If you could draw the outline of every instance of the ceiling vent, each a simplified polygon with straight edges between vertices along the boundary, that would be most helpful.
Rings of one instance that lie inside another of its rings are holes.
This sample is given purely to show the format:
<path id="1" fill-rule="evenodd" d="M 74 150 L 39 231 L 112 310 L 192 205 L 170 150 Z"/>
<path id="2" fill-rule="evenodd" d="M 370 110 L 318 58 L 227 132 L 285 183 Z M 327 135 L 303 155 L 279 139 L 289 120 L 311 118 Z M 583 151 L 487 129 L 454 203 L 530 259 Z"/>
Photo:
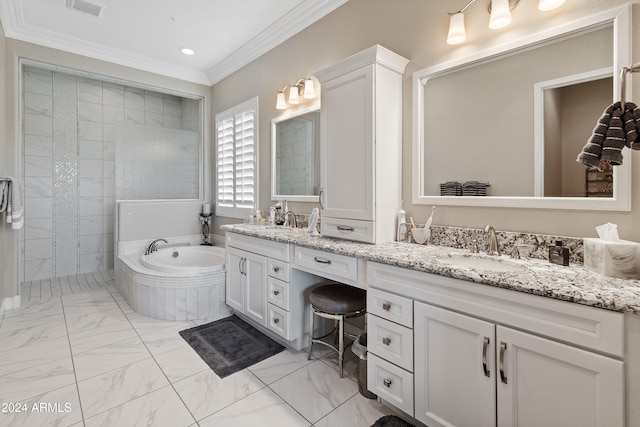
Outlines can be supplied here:
<path id="1" fill-rule="evenodd" d="M 100 18 L 104 10 L 104 6 L 97 4 L 84 0 L 67 0 L 66 7 L 72 9 Z"/>

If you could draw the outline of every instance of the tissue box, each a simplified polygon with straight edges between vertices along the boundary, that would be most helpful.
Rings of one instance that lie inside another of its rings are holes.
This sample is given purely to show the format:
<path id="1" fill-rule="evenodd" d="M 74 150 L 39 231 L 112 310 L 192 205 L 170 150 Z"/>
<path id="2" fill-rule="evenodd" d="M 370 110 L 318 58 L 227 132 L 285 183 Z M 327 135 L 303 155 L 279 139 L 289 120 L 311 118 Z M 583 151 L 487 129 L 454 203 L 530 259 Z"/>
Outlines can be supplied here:
<path id="1" fill-rule="evenodd" d="M 640 243 L 622 240 L 618 241 L 608 241 L 597 238 L 584 238 L 584 268 L 598 273 L 607 276 L 622 278 L 631 278 L 636 279 L 640 278 Z"/>

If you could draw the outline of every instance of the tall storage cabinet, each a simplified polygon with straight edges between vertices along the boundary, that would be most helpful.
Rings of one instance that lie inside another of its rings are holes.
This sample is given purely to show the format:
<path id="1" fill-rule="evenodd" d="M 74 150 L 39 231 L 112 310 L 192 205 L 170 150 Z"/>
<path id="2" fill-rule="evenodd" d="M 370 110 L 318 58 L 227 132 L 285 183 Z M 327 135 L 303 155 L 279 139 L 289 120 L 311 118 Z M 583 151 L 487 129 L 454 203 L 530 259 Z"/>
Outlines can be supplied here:
<path id="1" fill-rule="evenodd" d="M 402 102 L 402 76 L 408 60 L 381 46 L 376 45 L 315 74 L 322 86 L 321 129 L 321 188 L 320 200 L 322 208 L 321 233 L 326 236 L 342 238 L 370 243 L 381 243 L 395 240 L 395 216 L 401 205 Z"/>

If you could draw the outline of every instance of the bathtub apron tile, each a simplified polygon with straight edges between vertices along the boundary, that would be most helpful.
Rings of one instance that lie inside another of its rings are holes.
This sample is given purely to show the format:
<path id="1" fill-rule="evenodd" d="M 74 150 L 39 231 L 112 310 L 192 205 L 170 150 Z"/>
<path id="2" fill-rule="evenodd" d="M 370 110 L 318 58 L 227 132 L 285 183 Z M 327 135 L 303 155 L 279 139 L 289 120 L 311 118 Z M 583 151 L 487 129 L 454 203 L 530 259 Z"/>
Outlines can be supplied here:
<path id="1" fill-rule="evenodd" d="M 148 303 L 148 315 L 153 318 L 159 318 L 158 314 L 158 293 L 162 291 L 155 287 L 151 286 L 145 286 L 145 290 L 147 295 Z M 159 317 L 164 319 L 164 317 Z"/>
<path id="2" fill-rule="evenodd" d="M 186 309 L 185 316 L 186 314 L 186 319 L 190 320 L 198 318 L 199 311 L 198 308 L 198 296 L 199 298 L 198 288 L 185 288 L 186 302 Z"/>
<path id="3" fill-rule="evenodd" d="M 165 307 L 167 318 L 170 319 L 176 320 L 176 290 L 170 288 L 166 290 L 165 294 L 166 296 L 166 300 Z"/>
<path id="4" fill-rule="evenodd" d="M 187 306 L 187 298 L 185 289 L 175 289 L 176 297 L 175 299 L 176 303 L 175 311 L 176 315 L 176 319 L 182 320 L 186 320 Z"/>
<path id="5" fill-rule="evenodd" d="M 198 296 L 197 301 L 197 305 L 198 309 L 197 316 L 193 319 L 199 318 L 203 318 L 208 317 L 213 314 L 211 312 L 210 300 L 209 295 L 215 292 L 215 288 L 211 287 L 202 287 L 197 289 Z"/>

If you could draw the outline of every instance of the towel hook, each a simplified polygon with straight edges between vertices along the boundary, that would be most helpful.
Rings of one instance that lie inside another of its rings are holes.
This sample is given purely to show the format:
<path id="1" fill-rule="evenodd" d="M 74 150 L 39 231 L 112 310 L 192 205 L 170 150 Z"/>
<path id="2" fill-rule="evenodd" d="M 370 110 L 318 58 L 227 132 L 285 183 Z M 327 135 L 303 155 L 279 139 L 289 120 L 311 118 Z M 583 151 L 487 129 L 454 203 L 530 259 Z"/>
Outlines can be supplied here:
<path id="1" fill-rule="evenodd" d="M 620 76 L 621 98 L 620 96 L 621 108 L 624 110 L 626 102 L 626 79 L 627 73 L 632 73 L 640 71 L 640 62 L 629 67 L 622 67 L 620 71 Z"/>

